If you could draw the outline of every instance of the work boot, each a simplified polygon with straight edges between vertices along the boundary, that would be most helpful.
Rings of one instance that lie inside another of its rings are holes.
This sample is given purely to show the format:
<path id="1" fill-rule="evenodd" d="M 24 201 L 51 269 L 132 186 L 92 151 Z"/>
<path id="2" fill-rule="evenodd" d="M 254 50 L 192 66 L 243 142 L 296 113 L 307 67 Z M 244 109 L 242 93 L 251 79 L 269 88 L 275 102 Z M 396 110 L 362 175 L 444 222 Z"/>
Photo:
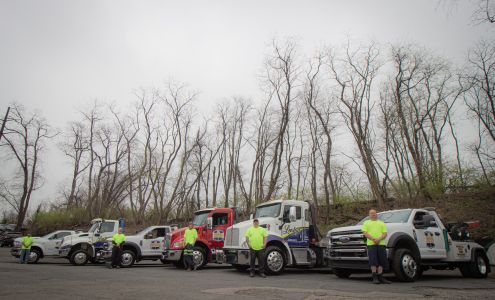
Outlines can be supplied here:
<path id="1" fill-rule="evenodd" d="M 266 275 L 264 273 L 260 273 L 260 275 L 262 278 L 266 278 Z"/>
<path id="2" fill-rule="evenodd" d="M 250 271 L 250 277 L 254 277 L 255 274 L 254 271 Z"/>
<path id="3" fill-rule="evenodd" d="M 383 277 L 383 274 L 378 274 L 378 276 L 377 276 L 380 283 L 385 284 L 391 284 L 391 281 L 389 281 Z"/>
<path id="4" fill-rule="evenodd" d="M 372 273 L 372 279 L 373 277 L 372 282 L 374 284 L 380 284 L 380 282 L 378 278 L 378 274 L 376 273 Z"/>
<path id="5" fill-rule="evenodd" d="M 197 265 L 194 265 L 193 270 L 196 271 L 198 267 Z"/>

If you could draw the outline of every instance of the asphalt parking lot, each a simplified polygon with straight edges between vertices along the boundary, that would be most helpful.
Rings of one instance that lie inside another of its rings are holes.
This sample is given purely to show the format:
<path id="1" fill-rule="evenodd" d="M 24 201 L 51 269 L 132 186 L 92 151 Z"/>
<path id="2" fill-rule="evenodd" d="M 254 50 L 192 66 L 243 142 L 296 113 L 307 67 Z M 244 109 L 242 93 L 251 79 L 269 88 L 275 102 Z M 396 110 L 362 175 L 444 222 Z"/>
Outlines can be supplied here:
<path id="1" fill-rule="evenodd" d="M 14 257 L 10 256 L 9 249 L 0 247 L 0 299 L 25 299 L 35 297 L 39 299 L 219 299 L 362 299 L 370 298 L 391 299 L 421 299 L 425 298 L 436 299 L 495 299 L 495 279 L 493 273 L 487 280 L 463 279 L 458 271 L 428 271 L 419 281 L 412 283 L 403 283 L 395 282 L 390 285 L 371 285 L 369 275 L 355 275 L 348 279 L 339 279 L 327 271 L 293 269 L 280 276 L 269 276 L 265 279 L 258 277 L 250 278 L 247 273 L 242 273 L 223 265 L 213 265 L 203 270 L 189 272 L 156 262 L 142 262 L 129 269 L 109 269 L 102 265 L 88 265 L 80 267 L 71 266 L 65 259 L 42 259 L 37 265 L 20 265 Z M 394 276 L 386 276 L 392 280 Z"/>

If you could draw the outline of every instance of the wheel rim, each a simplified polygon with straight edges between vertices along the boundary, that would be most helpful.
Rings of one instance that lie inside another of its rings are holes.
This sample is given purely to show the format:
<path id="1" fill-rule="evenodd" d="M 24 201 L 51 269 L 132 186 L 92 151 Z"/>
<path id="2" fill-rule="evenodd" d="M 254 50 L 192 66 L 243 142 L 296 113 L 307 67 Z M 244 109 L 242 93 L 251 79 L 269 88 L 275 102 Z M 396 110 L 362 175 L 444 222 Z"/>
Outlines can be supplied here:
<path id="1" fill-rule="evenodd" d="M 38 253 L 37 253 L 33 251 L 30 252 L 29 261 L 32 262 L 36 261 L 38 257 Z"/>
<path id="2" fill-rule="evenodd" d="M 204 262 L 204 256 L 202 252 L 203 251 L 195 250 L 193 252 L 193 261 L 196 266 L 202 266 Z"/>
<path id="3" fill-rule="evenodd" d="M 271 251 L 267 256 L 267 260 L 266 258 L 268 268 L 272 271 L 275 272 L 277 272 L 281 270 L 283 266 L 283 257 L 281 253 L 277 251 Z"/>
<path id="4" fill-rule="evenodd" d="M 477 260 L 477 264 L 479 272 L 483 275 L 485 274 L 487 270 L 485 260 L 480 256 L 478 256 Z"/>
<path id="5" fill-rule="evenodd" d="M 411 255 L 407 254 L 405 254 L 402 258 L 402 268 L 404 272 L 409 278 L 413 278 L 416 276 L 417 272 L 417 265 L 415 259 Z"/>
<path id="6" fill-rule="evenodd" d="M 87 260 L 87 256 L 86 253 L 82 252 L 77 253 L 74 257 L 74 260 L 76 264 L 81 264 L 85 263 L 85 261 Z"/>
<path id="7" fill-rule="evenodd" d="M 122 266 L 128 266 L 132 264 L 133 260 L 133 255 L 130 253 L 123 253 L 121 257 L 121 262 Z"/>

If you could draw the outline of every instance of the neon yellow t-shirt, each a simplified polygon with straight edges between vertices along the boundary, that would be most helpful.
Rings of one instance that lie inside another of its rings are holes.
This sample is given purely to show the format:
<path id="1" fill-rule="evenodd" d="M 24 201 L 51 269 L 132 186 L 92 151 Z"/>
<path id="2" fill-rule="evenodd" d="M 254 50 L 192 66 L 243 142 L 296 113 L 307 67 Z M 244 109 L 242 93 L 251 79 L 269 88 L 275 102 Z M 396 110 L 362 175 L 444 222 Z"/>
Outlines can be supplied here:
<path id="1" fill-rule="evenodd" d="M 115 242 L 115 244 L 120 245 L 125 242 L 125 236 L 124 234 L 120 234 L 116 233 L 118 234 L 114 234 L 112 238 L 113 242 Z"/>
<path id="2" fill-rule="evenodd" d="M 364 232 L 366 232 L 374 238 L 378 238 L 378 237 L 382 236 L 382 234 L 387 232 L 387 229 L 385 224 L 383 221 L 379 220 L 374 221 L 370 220 L 366 220 L 363 224 L 361 230 Z M 375 244 L 372 240 L 368 239 L 367 240 L 367 245 L 370 246 L 375 245 Z M 385 245 L 385 240 L 381 240 L 378 245 Z"/>
<path id="3" fill-rule="evenodd" d="M 251 249 L 256 250 L 260 250 L 264 248 L 264 238 L 268 236 L 268 234 L 265 228 L 258 226 L 260 227 L 254 228 L 256 227 L 250 227 L 246 232 L 245 236 L 249 238 L 249 242 Z"/>
<path id="4" fill-rule="evenodd" d="M 22 242 L 21 249 L 28 250 L 26 249 L 31 249 L 31 247 L 33 243 L 33 237 L 29 236 L 25 236 L 24 238 L 23 236 Z"/>
<path id="5" fill-rule="evenodd" d="M 185 231 L 184 236 L 184 240 L 187 246 L 187 244 L 195 245 L 194 244 L 194 243 L 197 238 L 198 234 L 197 235 L 197 231 L 195 228 L 191 229 L 187 228 Z"/>

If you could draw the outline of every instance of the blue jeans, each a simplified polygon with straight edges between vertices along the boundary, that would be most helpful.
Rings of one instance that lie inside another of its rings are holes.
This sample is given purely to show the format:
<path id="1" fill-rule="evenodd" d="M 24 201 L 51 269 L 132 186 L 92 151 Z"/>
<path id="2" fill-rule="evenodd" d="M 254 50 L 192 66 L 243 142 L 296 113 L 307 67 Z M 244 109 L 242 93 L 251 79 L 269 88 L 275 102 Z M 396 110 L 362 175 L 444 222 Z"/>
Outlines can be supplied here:
<path id="1" fill-rule="evenodd" d="M 30 255 L 30 249 L 22 249 L 20 255 L 20 262 L 21 264 L 25 264 L 28 263 Z"/>

